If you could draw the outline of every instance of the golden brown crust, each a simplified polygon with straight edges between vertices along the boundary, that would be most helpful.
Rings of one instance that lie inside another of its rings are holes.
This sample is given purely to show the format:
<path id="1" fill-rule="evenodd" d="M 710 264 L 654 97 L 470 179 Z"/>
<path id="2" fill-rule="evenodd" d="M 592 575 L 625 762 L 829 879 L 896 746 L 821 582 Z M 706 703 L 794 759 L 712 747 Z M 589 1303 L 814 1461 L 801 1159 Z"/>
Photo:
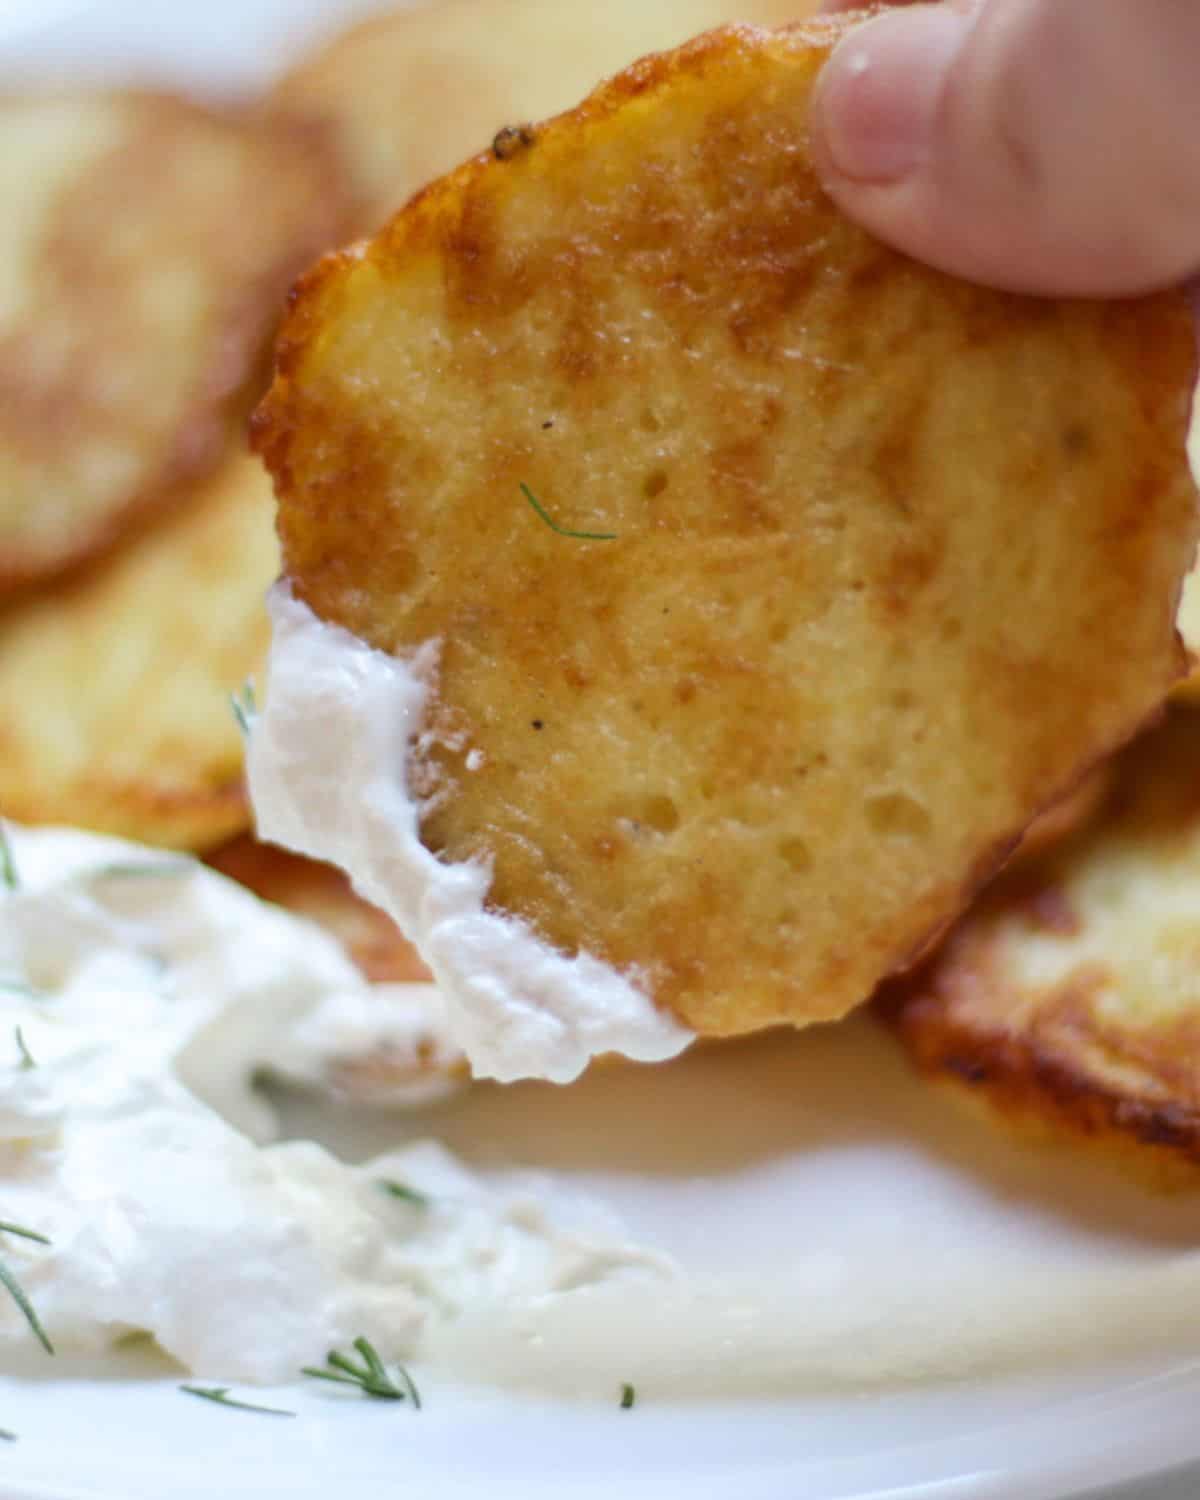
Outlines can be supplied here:
<path id="1" fill-rule="evenodd" d="M 263 666 L 270 632 L 262 597 L 279 568 L 270 487 L 259 465 L 248 456 L 237 456 L 173 511 L 112 554 L 0 610 L 0 813 L 21 822 L 69 824 L 155 844 L 200 849 L 219 843 L 248 826 L 249 810 L 242 782 L 242 743 L 230 710 L 229 696 Z"/>
<path id="2" fill-rule="evenodd" d="M 313 124 L 209 110 L 164 93 L 87 91 L 0 97 L 0 199 L 4 204 L 0 285 L 0 593 L 8 593 L 99 555 L 133 523 L 177 500 L 218 464 L 262 377 L 263 354 L 290 278 L 345 228 L 346 200 L 329 142 Z"/>
<path id="3" fill-rule="evenodd" d="M 1107 305 L 1026 300 L 959 284 L 889 251 L 843 220 L 819 188 L 806 148 L 807 99 L 822 60 L 853 17 L 814 21 L 780 34 L 733 27 L 635 65 L 505 159 L 486 152 L 420 193 L 371 243 L 323 260 L 297 287 L 279 346 L 275 384 L 255 418 L 256 442 L 276 478 L 286 570 L 302 600 L 383 650 L 402 653 L 441 640 L 430 730 L 414 770 L 426 845 L 447 858 L 492 860 L 491 904 L 521 917 L 557 949 L 600 955 L 706 1035 L 837 1016 L 923 952 L 1009 852 L 1031 819 L 1152 714 L 1183 665 L 1173 617 L 1195 539 L 1194 495 L 1182 452 L 1194 359 L 1186 304 L 1174 295 Z M 526 484 L 563 535 L 521 497 Z"/>
<path id="4" fill-rule="evenodd" d="M 1153 1147 L 1157 1160 L 1200 1164 L 1200 926 L 1193 915 L 1200 890 L 1200 713 L 1181 706 L 1115 762 L 1114 782 L 1101 813 L 1061 846 L 1014 870 L 962 922 L 935 958 L 918 974 L 884 988 L 876 1005 L 922 1072 L 963 1086 L 1017 1123 L 1037 1122 L 1109 1146 Z"/>
<path id="5" fill-rule="evenodd" d="M 1128 1143 L 1161 1150 L 1172 1158 L 1200 1166 L 1200 1110 L 1192 1103 L 1124 1095 L 1039 1040 L 1036 1035 L 981 1033 L 966 1020 L 958 1020 L 935 992 L 905 999 L 889 987 L 877 1000 L 880 1015 L 894 1028 L 919 1070 L 929 1076 L 967 1089 L 1016 1126 L 1040 1125 L 1106 1147 Z M 1093 1025 L 1086 990 L 1059 996 L 1059 1006 L 1047 1009 L 1046 1021 L 1073 1028 L 1093 1045 L 1106 1045 L 1104 1030 Z M 1189 1049 L 1182 1055 L 1194 1057 L 1199 1038 L 1193 1026 L 1180 1038 L 1160 1038 L 1168 1047 L 1177 1044 Z M 1128 1045 L 1128 1038 L 1112 1036 L 1109 1040 L 1118 1051 Z"/>
<path id="6" fill-rule="evenodd" d="M 558 0 L 440 0 L 435 4 L 407 7 L 369 18 L 340 33 L 300 60 L 275 88 L 273 107 L 315 118 L 335 138 L 357 197 L 357 230 L 373 231 L 418 189 L 523 122 L 544 118 L 574 105 L 594 88 L 596 80 L 625 66 L 634 57 L 675 45 L 716 25 L 736 20 L 770 26 L 795 20 L 815 9 L 815 0 L 615 0 L 580 7 Z"/>
<path id="7" fill-rule="evenodd" d="M 428 982 L 432 976 L 391 920 L 355 894 L 344 874 L 330 866 L 309 860 L 246 834 L 213 851 L 206 860 L 214 869 L 254 891 L 260 897 L 317 923 L 339 941 L 366 977 L 373 982 Z"/>

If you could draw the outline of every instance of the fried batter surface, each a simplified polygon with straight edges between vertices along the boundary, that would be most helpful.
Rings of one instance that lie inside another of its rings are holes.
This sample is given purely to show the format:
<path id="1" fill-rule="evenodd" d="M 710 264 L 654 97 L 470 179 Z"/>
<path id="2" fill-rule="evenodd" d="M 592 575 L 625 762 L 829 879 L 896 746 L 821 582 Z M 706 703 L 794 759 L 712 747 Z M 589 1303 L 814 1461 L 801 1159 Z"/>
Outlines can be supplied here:
<path id="1" fill-rule="evenodd" d="M 368 245 L 324 262 L 302 282 L 281 341 L 275 384 L 257 415 L 257 443 L 276 479 L 286 574 L 315 612 L 393 654 L 441 642 L 427 735 L 413 751 L 409 785 L 423 800 L 422 840 L 444 859 L 492 862 L 491 908 L 519 917 L 555 949 L 607 959 L 702 1034 L 836 1018 L 918 957 L 960 911 L 1036 815 L 1149 716 L 1184 667 L 1173 616 L 1194 549 L 1194 493 L 1183 455 L 1194 351 L 1182 297 L 1102 304 L 1025 299 L 960 284 L 888 250 L 842 218 L 818 186 L 805 124 L 816 71 L 848 23 L 840 17 L 777 33 L 731 28 L 636 65 L 508 153 L 482 155 L 422 193 Z"/>

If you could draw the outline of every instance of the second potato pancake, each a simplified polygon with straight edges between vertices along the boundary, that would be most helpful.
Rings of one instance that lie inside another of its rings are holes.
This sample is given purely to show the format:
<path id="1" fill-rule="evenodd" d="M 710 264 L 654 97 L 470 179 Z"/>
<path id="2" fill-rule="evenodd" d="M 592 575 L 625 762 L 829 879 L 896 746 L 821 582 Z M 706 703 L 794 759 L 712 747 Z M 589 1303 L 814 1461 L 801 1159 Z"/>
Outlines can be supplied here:
<path id="1" fill-rule="evenodd" d="M 1194 544 L 1193 493 L 1183 451 L 1194 356 L 1183 298 L 1106 305 L 1028 300 L 959 284 L 883 247 L 840 216 L 815 179 L 806 128 L 811 89 L 827 52 L 851 21 L 838 18 L 779 33 L 730 28 L 632 67 L 578 108 L 431 186 L 367 246 L 326 261 L 302 283 L 282 339 L 275 385 L 257 416 L 257 440 L 278 485 L 285 570 L 300 602 L 384 652 L 410 659 L 425 642 L 439 642 L 423 733 L 411 740 L 406 776 L 427 851 L 490 868 L 489 910 L 516 919 L 557 953 L 594 955 L 696 1031 L 715 1035 L 839 1016 L 923 952 L 1038 813 L 1151 712 L 1183 668 L 1172 620 Z M 400 914 L 427 951 L 431 902 Z"/>
<path id="2" fill-rule="evenodd" d="M 157 845 L 206 850 L 246 828 L 250 814 L 242 782 L 243 745 L 228 704 L 230 695 L 261 668 L 269 637 L 262 595 L 278 568 L 269 485 L 258 464 L 239 453 L 158 524 L 53 588 L 0 609 L 0 814 L 23 822 L 73 825 Z"/>
<path id="3" fill-rule="evenodd" d="M 1110 790 L 1098 815 L 1061 845 L 1006 875 L 964 919 L 938 954 L 919 974 L 884 990 L 879 1005 L 921 1071 L 966 1086 L 1019 1123 L 1044 1123 L 1113 1148 L 1136 1146 L 1136 1153 L 1121 1153 L 1128 1164 L 1161 1169 L 1200 1163 L 1200 923 L 1200 713 L 1190 704 L 1174 706 L 1165 721 L 1116 758 Z"/>
<path id="4" fill-rule="evenodd" d="M 82 90 L 0 96 L 0 596 L 64 571 L 110 547 L 131 525 L 176 502 L 191 484 L 216 468 L 249 400 L 290 279 L 339 234 L 345 219 L 344 189 L 322 137 L 283 119 L 267 123 L 234 110 L 214 111 L 161 93 Z"/>

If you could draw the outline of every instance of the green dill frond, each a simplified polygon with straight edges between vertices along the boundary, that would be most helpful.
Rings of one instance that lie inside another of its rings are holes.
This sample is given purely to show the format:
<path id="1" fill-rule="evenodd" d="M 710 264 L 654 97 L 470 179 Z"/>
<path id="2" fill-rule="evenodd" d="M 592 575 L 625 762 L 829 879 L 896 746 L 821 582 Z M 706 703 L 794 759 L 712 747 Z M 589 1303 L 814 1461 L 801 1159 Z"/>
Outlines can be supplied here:
<path id="1" fill-rule="evenodd" d="M 527 484 L 520 482 L 519 486 L 525 498 L 536 513 L 549 528 L 561 536 L 577 539 L 599 541 L 617 539 L 617 533 L 603 533 L 574 530 L 562 527 L 551 517 Z"/>
<path id="2" fill-rule="evenodd" d="M 4 1261 L 0 1259 L 0 1284 L 7 1290 L 26 1320 L 30 1328 L 48 1355 L 55 1355 L 55 1349 L 26 1294 L 13 1273 Z"/>
<path id="3" fill-rule="evenodd" d="M 409 1373 L 403 1366 L 397 1366 L 399 1384 L 391 1375 L 374 1348 L 364 1336 L 354 1339 L 353 1347 L 360 1357 L 361 1363 L 335 1349 L 327 1354 L 326 1367 L 303 1367 L 301 1374 L 335 1383 L 357 1387 L 364 1394 L 374 1398 L 390 1400 L 409 1400 L 418 1411 L 422 1404 L 418 1390 Z"/>
<path id="4" fill-rule="evenodd" d="M 24 1038 L 22 1029 L 19 1025 L 14 1028 L 14 1037 L 20 1057 L 19 1071 L 28 1071 L 37 1067 L 36 1061 L 32 1055 Z"/>
<path id="5" fill-rule="evenodd" d="M 429 1207 L 431 1202 L 430 1198 L 425 1194 L 407 1184 L 388 1179 L 379 1179 L 378 1184 L 379 1188 L 389 1196 L 397 1200 L 405 1202 L 417 1208 L 425 1209 Z"/>
<path id="6" fill-rule="evenodd" d="M 235 720 L 244 738 L 248 738 L 252 731 L 254 721 L 258 713 L 255 688 L 253 679 L 247 678 L 238 692 L 231 694 L 230 705 Z"/>
<path id="7" fill-rule="evenodd" d="M 239 1410 L 288 1418 L 294 1418 L 296 1413 L 292 1411 L 249 1402 L 230 1397 L 229 1392 L 230 1388 L 221 1386 L 207 1387 L 184 1384 L 179 1387 L 180 1391 L 220 1405 Z"/>
<path id="8" fill-rule="evenodd" d="M 0 819 L 0 886 L 10 891 L 19 889 L 20 881 L 11 844 L 5 823 Z"/>

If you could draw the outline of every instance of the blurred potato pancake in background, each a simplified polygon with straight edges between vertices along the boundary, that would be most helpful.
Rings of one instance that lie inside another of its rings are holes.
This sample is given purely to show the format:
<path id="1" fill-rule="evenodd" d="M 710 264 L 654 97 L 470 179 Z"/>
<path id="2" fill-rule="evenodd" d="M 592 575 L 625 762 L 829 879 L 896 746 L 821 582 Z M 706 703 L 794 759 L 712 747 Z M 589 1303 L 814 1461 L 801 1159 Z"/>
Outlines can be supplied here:
<path id="1" fill-rule="evenodd" d="M 409 765 L 427 847 L 448 861 L 488 860 L 491 908 L 520 918 L 553 949 L 604 958 L 704 1035 L 838 1017 L 936 940 L 1035 817 L 1150 715 L 1184 666 L 1173 623 L 1197 523 L 1183 447 L 1194 367 L 1190 317 L 1180 295 L 1104 305 L 1016 298 L 953 281 L 886 249 L 843 219 L 820 189 L 808 153 L 805 119 L 816 72 L 852 18 L 810 23 L 779 34 L 731 28 L 632 67 L 573 112 L 524 133 L 511 152 L 481 156 L 420 194 L 370 245 L 325 261 L 302 281 L 281 338 L 275 384 L 256 417 L 257 442 L 278 483 L 285 573 L 316 614 L 397 655 L 440 639 L 427 730 Z"/>
<path id="2" fill-rule="evenodd" d="M 1112 1144 L 1128 1140 L 1200 1165 L 1200 711 L 1178 704 L 1161 727 L 1135 743 L 1117 762 L 1115 784 L 1101 818 L 1044 858 L 1007 876 L 967 915 L 925 971 L 880 996 L 880 1007 L 923 1072 L 960 1083 L 1020 1121 L 1039 1121 Z"/>
<path id="3" fill-rule="evenodd" d="M 250 812 L 242 784 L 243 745 L 229 705 L 229 694 L 261 668 L 270 635 L 262 595 L 278 566 L 270 482 L 250 456 L 236 456 L 173 513 L 50 591 L 0 611 L 0 811 L 21 822 L 71 824 L 153 844 L 203 850 L 247 826 Z"/>
<path id="4" fill-rule="evenodd" d="M 416 190 L 488 145 L 499 131 L 573 107 L 604 78 L 646 53 L 675 45 L 722 22 L 741 20 L 774 26 L 813 12 L 818 0 L 597 0 L 583 5 L 560 0 L 443 0 L 373 17 L 340 34 L 299 62 L 277 86 L 274 101 L 288 113 L 303 112 L 329 126 L 341 149 L 357 197 L 359 229 L 374 230 Z"/>
<path id="5" fill-rule="evenodd" d="M 246 401 L 290 279 L 341 233 L 345 213 L 337 173 L 314 127 L 212 111 L 163 93 L 78 91 L 0 97 L 0 593 L 60 571 L 109 545 L 129 521 L 163 502 L 220 461 Z"/>

